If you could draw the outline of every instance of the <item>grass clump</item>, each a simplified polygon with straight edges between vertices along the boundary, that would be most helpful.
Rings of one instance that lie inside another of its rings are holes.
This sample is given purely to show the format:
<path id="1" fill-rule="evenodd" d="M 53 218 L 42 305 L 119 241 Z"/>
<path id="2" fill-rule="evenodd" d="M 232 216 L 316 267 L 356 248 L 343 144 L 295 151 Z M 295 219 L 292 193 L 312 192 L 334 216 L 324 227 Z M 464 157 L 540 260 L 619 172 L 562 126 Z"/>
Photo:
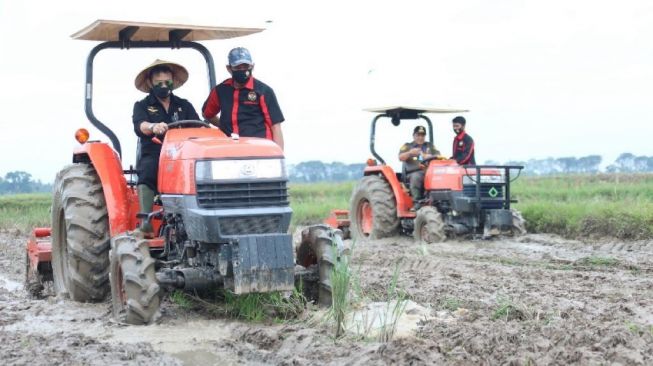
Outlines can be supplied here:
<path id="1" fill-rule="evenodd" d="M 583 258 L 576 262 L 581 265 L 591 266 L 610 267 L 617 266 L 621 263 L 617 259 L 610 257 L 591 256 L 589 257 Z"/>
<path id="2" fill-rule="evenodd" d="M 462 302 L 459 300 L 455 298 L 450 297 L 446 297 L 440 300 L 440 307 L 443 309 L 453 312 L 457 310 L 462 306 Z"/>
<path id="3" fill-rule="evenodd" d="M 515 320 L 525 320 L 527 317 L 527 313 L 522 307 L 515 304 L 511 299 L 505 298 L 500 298 L 498 302 L 498 306 L 494 311 L 491 316 L 491 320 L 495 321 L 502 319 L 506 321 Z"/>

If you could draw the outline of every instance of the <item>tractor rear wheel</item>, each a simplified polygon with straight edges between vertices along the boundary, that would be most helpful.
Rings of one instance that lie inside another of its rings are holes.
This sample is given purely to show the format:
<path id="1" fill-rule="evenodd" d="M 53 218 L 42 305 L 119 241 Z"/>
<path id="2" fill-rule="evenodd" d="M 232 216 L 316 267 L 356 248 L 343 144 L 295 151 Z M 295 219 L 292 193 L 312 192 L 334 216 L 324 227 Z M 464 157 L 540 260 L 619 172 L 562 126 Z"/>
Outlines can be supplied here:
<path id="1" fill-rule="evenodd" d="M 414 237 L 416 241 L 429 243 L 436 243 L 445 241 L 446 239 L 445 223 L 442 214 L 433 207 L 427 206 L 428 207 L 423 207 L 418 210 L 414 222 Z"/>
<path id="2" fill-rule="evenodd" d="M 111 287 L 112 303 L 114 318 L 121 322 L 135 325 L 148 324 L 156 320 L 159 315 L 160 298 L 159 293 L 160 288 L 155 278 L 155 260 L 151 258 L 147 241 L 136 237 L 130 233 L 123 233 L 111 239 Z"/>
<path id="3" fill-rule="evenodd" d="M 526 226 L 526 221 L 523 217 L 520 212 L 515 210 L 511 210 L 513 219 L 512 232 L 513 236 L 518 236 L 523 235 L 527 233 Z"/>
<path id="4" fill-rule="evenodd" d="M 353 239 L 377 239 L 393 236 L 397 234 L 400 221 L 397 215 L 397 206 L 396 199 L 390 186 L 382 177 L 373 175 L 363 177 L 354 189 L 351 200 L 350 219 L 350 230 Z"/>
<path id="5" fill-rule="evenodd" d="M 80 302 L 103 301 L 109 291 L 109 228 L 108 215 L 102 185 L 94 168 L 88 164 L 73 164 L 58 172 L 54 185 L 54 192 L 52 208 L 52 263 L 55 294 L 67 297 Z"/>
<path id="6" fill-rule="evenodd" d="M 349 255 L 349 250 L 345 245 L 342 239 L 342 231 L 323 225 L 313 225 L 302 230 L 301 237 L 301 242 L 296 249 L 297 263 L 315 273 L 315 275 L 309 276 L 315 280 L 303 284 L 304 288 L 304 293 L 308 299 L 317 301 L 318 305 L 325 307 L 330 307 L 333 302 L 334 285 L 332 279 L 332 275 L 338 263 L 342 263 L 346 261 L 345 256 Z"/>

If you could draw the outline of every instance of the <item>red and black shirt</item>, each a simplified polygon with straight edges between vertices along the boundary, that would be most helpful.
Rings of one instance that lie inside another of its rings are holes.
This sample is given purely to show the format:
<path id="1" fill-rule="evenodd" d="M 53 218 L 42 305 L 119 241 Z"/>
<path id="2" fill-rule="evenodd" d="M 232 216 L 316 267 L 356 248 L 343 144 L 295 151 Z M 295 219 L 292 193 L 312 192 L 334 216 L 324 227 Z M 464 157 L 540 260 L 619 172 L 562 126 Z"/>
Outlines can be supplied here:
<path id="1" fill-rule="evenodd" d="M 473 138 L 464 131 L 462 131 L 454 138 L 453 145 L 453 150 L 452 157 L 456 160 L 458 164 L 463 165 L 475 165 L 474 146 L 474 142 Z"/>
<path id="2" fill-rule="evenodd" d="M 203 116 L 209 120 L 220 113 L 219 128 L 228 136 L 234 133 L 244 137 L 258 137 L 272 139 L 272 125 L 283 122 L 284 118 L 272 88 L 251 76 L 247 83 L 241 88 L 235 88 L 233 79 L 228 79 L 212 89 L 202 108 Z"/>

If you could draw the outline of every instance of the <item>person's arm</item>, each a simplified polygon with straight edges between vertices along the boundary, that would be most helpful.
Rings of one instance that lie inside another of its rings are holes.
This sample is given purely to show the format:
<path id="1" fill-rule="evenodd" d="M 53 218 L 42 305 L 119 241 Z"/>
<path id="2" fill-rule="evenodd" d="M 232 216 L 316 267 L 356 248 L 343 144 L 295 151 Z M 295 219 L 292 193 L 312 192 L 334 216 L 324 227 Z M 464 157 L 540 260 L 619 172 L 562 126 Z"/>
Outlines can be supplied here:
<path id="1" fill-rule="evenodd" d="M 217 93 L 217 87 L 212 89 L 209 95 L 203 105 L 202 110 L 202 114 L 204 118 L 214 125 L 219 127 L 219 120 L 217 116 L 221 109 L 220 102 Z"/>
<path id="2" fill-rule="evenodd" d="M 419 148 L 415 148 L 411 149 L 410 148 L 408 144 L 405 144 L 401 147 L 400 152 L 398 157 L 400 161 L 405 161 L 413 157 L 418 156 L 421 152 Z"/>
<path id="3" fill-rule="evenodd" d="M 283 151 L 284 149 L 284 140 L 281 126 L 281 122 L 276 124 L 272 125 L 272 138 L 275 143 L 280 146 Z"/>

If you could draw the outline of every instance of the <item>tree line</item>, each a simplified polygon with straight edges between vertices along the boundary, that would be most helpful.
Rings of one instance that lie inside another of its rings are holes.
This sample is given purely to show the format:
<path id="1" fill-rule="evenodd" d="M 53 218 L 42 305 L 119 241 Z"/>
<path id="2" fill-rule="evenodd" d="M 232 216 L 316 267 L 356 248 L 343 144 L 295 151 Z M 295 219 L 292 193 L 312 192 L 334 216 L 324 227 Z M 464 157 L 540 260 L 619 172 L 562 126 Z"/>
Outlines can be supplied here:
<path id="1" fill-rule="evenodd" d="M 528 175 L 581 174 L 594 174 L 603 172 L 610 173 L 638 173 L 653 172 L 653 156 L 637 156 L 631 153 L 623 153 L 612 163 L 601 169 L 602 157 L 599 155 L 590 155 L 582 157 L 568 157 L 537 159 L 532 159 L 525 161 L 508 161 L 503 165 L 521 165 L 525 167 L 523 174 Z M 306 183 L 324 181 L 341 181 L 356 180 L 361 178 L 365 163 L 347 164 L 337 162 L 327 163 L 315 160 L 288 166 L 289 181 Z M 34 180 L 30 173 L 23 171 L 11 171 L 0 177 L 0 195 L 7 194 L 43 192 L 52 192 L 52 183 L 43 183 L 39 180 Z M 485 161 L 485 165 L 502 165 L 498 161 Z"/>
<path id="2" fill-rule="evenodd" d="M 507 161 L 502 164 L 497 161 L 486 161 L 484 165 L 520 165 L 525 167 L 522 174 L 535 176 L 544 175 L 567 174 L 625 173 L 638 173 L 653 172 L 653 156 L 639 156 L 629 153 L 623 153 L 612 163 L 603 168 L 601 166 L 603 159 L 600 155 L 591 155 L 580 157 L 568 157 L 537 159 L 532 159 L 525 161 Z M 365 164 L 346 164 L 338 162 L 328 163 L 317 161 L 309 161 L 288 166 L 290 181 L 297 182 L 342 181 L 359 179 L 362 175 Z"/>
<path id="3" fill-rule="evenodd" d="M 0 195 L 5 194 L 30 193 L 41 192 L 52 192 L 52 183 L 43 183 L 39 180 L 34 180 L 30 173 L 22 171 L 13 171 L 5 174 L 5 176 L 0 178 Z"/>

